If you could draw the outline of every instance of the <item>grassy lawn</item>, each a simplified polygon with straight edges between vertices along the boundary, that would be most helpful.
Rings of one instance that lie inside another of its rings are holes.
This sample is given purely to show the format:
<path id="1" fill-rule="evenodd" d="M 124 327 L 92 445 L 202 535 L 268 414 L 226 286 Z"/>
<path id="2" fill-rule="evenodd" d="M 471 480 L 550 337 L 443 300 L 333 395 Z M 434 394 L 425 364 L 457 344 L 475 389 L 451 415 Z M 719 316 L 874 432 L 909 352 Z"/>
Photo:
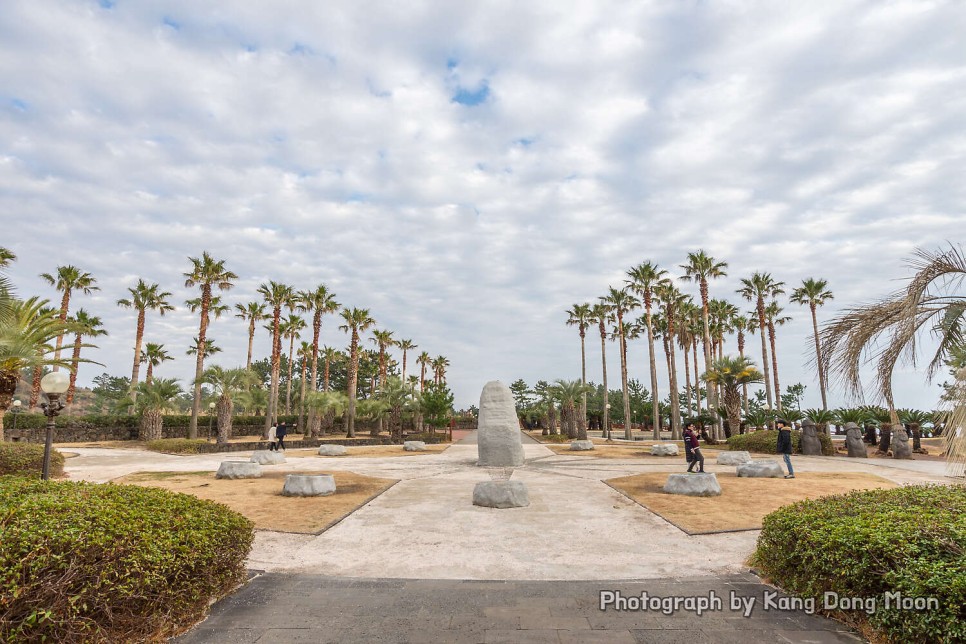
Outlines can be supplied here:
<path id="1" fill-rule="evenodd" d="M 402 445 L 351 446 L 347 446 L 347 452 L 344 456 L 320 457 L 318 453 L 318 448 L 294 449 L 284 451 L 286 457 L 308 457 L 331 458 L 364 457 L 385 457 L 412 456 L 441 453 L 451 445 L 447 444 L 428 444 L 425 451 L 406 451 Z"/>

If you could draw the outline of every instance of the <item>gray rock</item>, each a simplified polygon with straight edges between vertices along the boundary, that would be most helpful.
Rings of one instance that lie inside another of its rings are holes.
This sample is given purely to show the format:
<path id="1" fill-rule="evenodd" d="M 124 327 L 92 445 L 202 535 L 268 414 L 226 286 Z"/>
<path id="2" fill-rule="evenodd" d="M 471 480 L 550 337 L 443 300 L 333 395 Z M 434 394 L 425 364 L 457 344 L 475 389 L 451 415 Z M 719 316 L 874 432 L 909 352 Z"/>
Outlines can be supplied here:
<path id="1" fill-rule="evenodd" d="M 815 423 L 809 419 L 805 419 L 802 423 L 801 446 L 802 455 L 817 456 L 822 455 L 822 448 L 820 440 L 817 434 L 817 429 Z"/>
<path id="2" fill-rule="evenodd" d="M 318 449 L 318 454 L 321 456 L 343 456 L 347 454 L 347 448 L 342 445 L 321 445 Z"/>
<path id="3" fill-rule="evenodd" d="M 512 467 L 524 465 L 524 452 L 521 440 L 521 433 L 512 393 L 508 387 L 499 381 L 491 381 L 485 385 L 481 394 L 478 419 L 478 432 L 477 436 L 479 458 L 478 465 L 486 467 Z"/>
<path id="4" fill-rule="evenodd" d="M 846 432 L 846 438 L 845 440 L 849 457 L 858 458 L 868 458 L 868 453 L 867 448 L 863 440 L 863 435 L 862 430 L 855 422 L 849 422 L 844 425 Z"/>
<path id="5" fill-rule="evenodd" d="M 404 441 L 404 451 L 427 451 L 426 444 L 424 441 Z"/>
<path id="6" fill-rule="evenodd" d="M 752 461 L 751 454 L 747 451 L 725 451 L 718 453 L 716 463 L 722 465 L 731 465 L 731 466 L 744 464 Z"/>
<path id="7" fill-rule="evenodd" d="M 757 460 L 737 466 L 737 477 L 751 477 L 780 478 L 784 477 L 784 472 L 779 462 L 770 460 Z"/>
<path id="8" fill-rule="evenodd" d="M 285 457 L 279 451 L 263 450 L 258 450 L 253 453 L 250 462 L 263 465 L 286 463 Z"/>
<path id="9" fill-rule="evenodd" d="M 692 496 L 717 496 L 721 494 L 721 489 L 714 473 L 691 473 L 689 474 L 670 474 L 663 489 L 664 493 Z"/>
<path id="10" fill-rule="evenodd" d="M 902 425 L 895 425 L 892 431 L 892 437 L 891 448 L 895 459 L 912 459 L 912 450 L 908 434 Z"/>
<path id="11" fill-rule="evenodd" d="M 576 440 L 571 442 L 569 450 L 574 451 L 585 451 L 594 450 L 595 446 L 591 440 Z"/>
<path id="12" fill-rule="evenodd" d="M 503 509 L 510 508 L 525 507 L 529 505 L 528 491 L 524 483 L 517 481 L 487 481 L 477 483 L 473 492 L 473 504 L 478 506 Z"/>
<path id="13" fill-rule="evenodd" d="M 336 493 L 336 485 L 333 475 L 296 475 L 287 475 L 283 487 L 282 496 L 326 496 Z"/>
<path id="14" fill-rule="evenodd" d="M 651 446 L 650 450 L 650 454 L 656 456 L 677 456 L 679 453 L 679 449 L 677 443 L 659 443 Z"/>
<path id="15" fill-rule="evenodd" d="M 258 478 L 262 477 L 262 467 L 257 463 L 238 461 L 223 461 L 220 466 L 215 476 L 216 479 L 237 479 Z"/>

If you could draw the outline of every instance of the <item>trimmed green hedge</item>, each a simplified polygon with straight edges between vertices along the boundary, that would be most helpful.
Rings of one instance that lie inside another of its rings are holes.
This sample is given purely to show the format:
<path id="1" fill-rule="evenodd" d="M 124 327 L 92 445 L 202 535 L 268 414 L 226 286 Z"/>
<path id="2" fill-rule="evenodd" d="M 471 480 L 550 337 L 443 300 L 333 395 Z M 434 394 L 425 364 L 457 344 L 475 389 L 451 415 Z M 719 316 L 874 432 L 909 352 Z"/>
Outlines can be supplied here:
<path id="1" fill-rule="evenodd" d="M 0 442 L 0 476 L 7 475 L 25 475 L 39 478 L 42 472 L 44 449 L 44 444 L 33 444 L 18 442 Z M 55 449 L 51 449 L 50 472 L 50 477 L 59 477 L 63 475 L 64 463 L 64 456 Z"/>
<path id="2" fill-rule="evenodd" d="M 947 486 L 912 486 L 886 490 L 861 491 L 792 504 L 766 516 L 753 560 L 763 573 L 788 592 L 815 599 L 817 607 L 823 607 L 823 593 L 833 592 L 842 597 L 875 597 L 877 609 L 870 616 L 859 610 L 836 614 L 853 623 L 870 625 L 883 637 L 894 642 L 966 642 L 966 486 Z M 886 593 L 897 593 L 906 598 L 936 598 L 939 606 L 921 610 L 904 610 L 886 606 Z"/>
<path id="3" fill-rule="evenodd" d="M 0 597 L 0 640 L 12 642 L 88 642 L 157 641 L 186 629 L 203 616 L 210 602 L 228 593 L 245 579 L 244 561 L 253 540 L 253 523 L 223 505 L 159 489 L 124 485 L 41 481 L 9 477 L 0 479 Z"/>
<path id="4" fill-rule="evenodd" d="M 773 430 L 759 430 L 743 434 L 732 435 L 727 441 L 729 449 L 769 454 L 776 454 L 776 449 L 778 432 Z M 834 455 L 835 451 L 830 437 L 819 430 L 817 434 L 822 446 L 823 455 L 830 456 Z M 801 431 L 791 430 L 793 453 L 800 453 L 800 445 Z"/>
<path id="5" fill-rule="evenodd" d="M 76 427 L 81 428 L 123 427 L 138 428 L 139 417 L 130 415 L 111 415 L 103 414 L 71 415 L 63 414 L 55 417 L 55 427 L 60 428 Z M 46 427 L 47 419 L 42 413 L 20 412 L 17 418 L 17 430 L 26 429 L 40 429 Z M 264 425 L 264 416 L 236 415 L 233 418 L 233 427 L 260 427 Z M 189 427 L 191 414 L 172 414 L 164 416 L 164 427 Z M 12 412 L 7 412 L 4 418 L 4 425 L 6 432 L 12 429 L 14 420 Z M 298 415 L 283 415 L 278 418 L 292 425 L 298 421 Z M 207 412 L 199 415 L 199 429 L 207 424 Z"/>
<path id="6" fill-rule="evenodd" d="M 148 450 L 159 452 L 178 454 L 192 454 L 207 453 L 207 451 L 201 449 L 201 447 L 210 443 L 204 439 L 169 438 L 171 439 L 160 439 L 148 441 L 145 446 Z"/>

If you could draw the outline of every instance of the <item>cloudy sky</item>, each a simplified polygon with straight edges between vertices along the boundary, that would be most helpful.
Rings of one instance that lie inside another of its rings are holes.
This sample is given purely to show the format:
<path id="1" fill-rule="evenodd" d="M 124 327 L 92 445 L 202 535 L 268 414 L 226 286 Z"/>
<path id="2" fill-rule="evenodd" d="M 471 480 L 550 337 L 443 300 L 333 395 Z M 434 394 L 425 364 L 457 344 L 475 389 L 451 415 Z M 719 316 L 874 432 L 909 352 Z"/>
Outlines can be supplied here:
<path id="1" fill-rule="evenodd" d="M 303 290 L 324 282 L 345 306 L 368 308 L 380 327 L 452 362 L 448 376 L 459 408 L 475 403 L 486 380 L 579 378 L 579 340 L 564 311 L 622 285 L 627 268 L 649 259 L 677 275 L 688 253 L 700 249 L 728 263 L 728 277 L 711 283 L 711 294 L 747 307 L 735 294 L 740 278 L 763 269 L 793 287 L 806 277 L 826 278 L 836 297 L 821 316 L 892 292 L 910 272 L 905 262 L 916 247 L 932 249 L 964 238 L 966 193 L 966 6 L 958 2 L 610 2 L 368 2 L 140 0 L 3 0 L 0 16 L 0 241 L 19 255 L 9 272 L 20 294 L 60 298 L 37 275 L 68 263 L 94 274 L 102 291 L 72 302 L 101 317 L 110 333 L 90 355 L 115 375 L 130 375 L 135 315 L 114 305 L 140 277 L 173 292 L 180 310 L 163 318 L 149 314 L 145 339 L 163 343 L 179 358 L 158 373 L 190 379 L 194 362 L 183 354 L 198 326 L 181 303 L 197 294 L 183 287 L 189 257 L 208 251 L 241 277 L 226 301 L 251 301 L 259 284 L 273 279 Z M 807 384 L 806 406 L 819 406 L 817 382 L 805 365 L 812 348 L 808 310 L 784 302 L 794 321 L 779 330 L 781 382 Z M 209 333 L 224 350 L 214 361 L 229 367 L 244 363 L 248 329 L 239 319 L 215 320 Z M 938 394 L 913 367 L 898 375 L 896 405 L 932 408 Z M 647 382 L 645 342 L 630 345 L 630 375 Z M 341 348 L 348 343 L 332 317 L 323 324 L 324 343 Z M 600 348 L 590 336 L 588 378 L 600 382 Z M 620 383 L 616 345 L 608 347 L 611 383 Z M 85 364 L 81 384 L 104 369 Z M 255 353 L 268 354 L 270 342 L 262 332 Z"/>

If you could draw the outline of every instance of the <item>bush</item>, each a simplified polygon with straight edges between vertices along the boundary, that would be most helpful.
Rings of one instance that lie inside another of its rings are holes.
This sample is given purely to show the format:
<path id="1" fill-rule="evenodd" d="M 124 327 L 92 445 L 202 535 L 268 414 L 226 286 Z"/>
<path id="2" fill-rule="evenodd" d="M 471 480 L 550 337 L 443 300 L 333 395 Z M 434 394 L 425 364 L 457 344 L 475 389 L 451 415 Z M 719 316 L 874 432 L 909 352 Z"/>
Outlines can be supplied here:
<path id="1" fill-rule="evenodd" d="M 793 504 L 765 516 L 754 559 L 762 572 L 789 592 L 816 599 L 816 606 L 823 606 L 822 593 L 835 592 L 841 597 L 875 597 L 877 610 L 870 616 L 861 611 L 836 614 L 860 626 L 867 625 L 877 630 L 879 636 L 895 642 L 966 642 L 966 486 L 912 486 L 888 490 L 863 491 Z M 938 598 L 938 607 L 925 610 L 885 609 L 885 592 L 900 592 L 903 597 Z"/>
<path id="2" fill-rule="evenodd" d="M 208 441 L 204 439 L 168 438 L 148 441 L 145 446 L 148 450 L 152 451 L 175 454 L 195 454 L 211 452 L 203 447 L 209 445 Z"/>
<path id="3" fill-rule="evenodd" d="M 778 432 L 773 430 L 759 430 L 750 433 L 734 435 L 727 439 L 729 449 L 769 454 L 776 454 L 776 449 Z M 831 456 L 836 453 L 830 437 L 820 430 L 817 434 L 822 446 L 823 455 Z M 801 431 L 791 430 L 793 453 L 800 453 L 800 443 Z"/>
<path id="4" fill-rule="evenodd" d="M 7 475 L 23 475 L 35 477 L 41 477 L 44 451 L 44 445 L 16 442 L 0 442 L 0 476 Z M 52 448 L 50 463 L 50 477 L 59 477 L 63 475 L 64 463 L 64 455 Z"/>
<path id="5" fill-rule="evenodd" d="M 159 489 L 124 485 L 37 481 L 8 477 L 0 480 L 0 570 L 0 641 L 107 642 L 158 640 L 188 628 L 202 617 L 210 602 L 228 593 L 245 579 L 244 561 L 253 540 L 253 523 L 223 505 Z"/>

